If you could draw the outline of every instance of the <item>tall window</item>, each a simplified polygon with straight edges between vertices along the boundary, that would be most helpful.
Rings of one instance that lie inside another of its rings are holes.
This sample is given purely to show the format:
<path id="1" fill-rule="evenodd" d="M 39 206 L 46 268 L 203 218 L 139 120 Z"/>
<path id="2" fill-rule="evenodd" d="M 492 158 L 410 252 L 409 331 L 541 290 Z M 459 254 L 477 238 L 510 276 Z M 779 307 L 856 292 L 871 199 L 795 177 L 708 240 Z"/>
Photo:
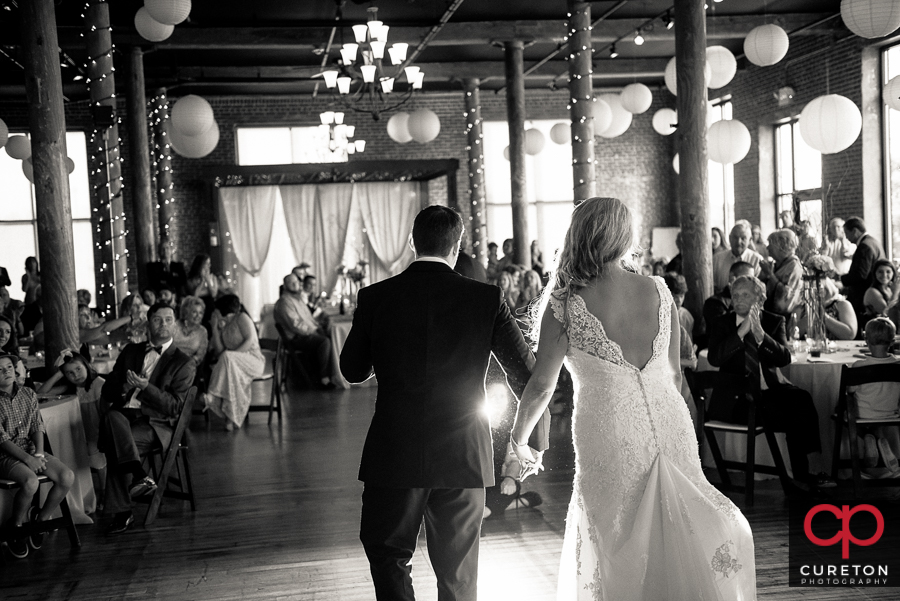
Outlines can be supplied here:
<path id="1" fill-rule="evenodd" d="M 341 143 L 347 141 L 345 128 L 336 128 L 332 130 L 327 126 L 304 126 L 286 127 L 238 127 L 236 133 L 238 165 L 268 165 L 291 164 L 330 163 L 348 162 L 348 153 Z"/>
<path id="2" fill-rule="evenodd" d="M 727 234 L 734 223 L 734 172 L 732 164 L 722 164 L 709 160 L 708 167 L 709 216 L 711 226 L 719 227 Z M 713 100 L 709 109 L 708 119 L 710 124 L 723 120 L 732 120 L 732 104 L 729 96 L 721 99 Z"/>
<path id="3" fill-rule="evenodd" d="M 890 242 L 891 247 L 888 251 L 889 256 L 896 256 L 900 247 L 900 113 L 890 108 L 884 103 L 883 108 L 884 113 L 883 117 L 885 141 L 884 146 L 884 169 L 886 184 L 886 218 L 890 226 L 890 234 L 887 238 Z M 883 76 L 883 84 L 887 82 L 894 77 L 900 75 L 900 44 L 886 49 L 882 54 Z"/>
<path id="4" fill-rule="evenodd" d="M 8 270 L 12 284 L 9 291 L 12 298 L 23 298 L 20 281 L 24 268 L 25 259 L 30 256 L 39 256 L 38 249 L 34 188 L 22 171 L 22 161 L 11 158 L 4 152 L 0 152 L 0 180 L 3 184 L 3 198 L 0 204 L 0 264 Z M 88 289 L 95 298 L 95 277 L 91 216 L 85 134 L 81 132 L 67 132 L 66 137 L 67 155 L 74 161 L 75 169 L 69 176 L 70 196 L 72 206 L 76 288 Z"/>
<path id="5" fill-rule="evenodd" d="M 821 153 L 808 146 L 800 135 L 798 117 L 778 124 L 775 129 L 776 177 L 776 210 L 779 215 L 784 211 L 791 211 L 796 219 L 799 212 L 799 221 L 809 221 L 811 228 L 810 233 L 820 244 L 823 231 L 823 205 Z"/>

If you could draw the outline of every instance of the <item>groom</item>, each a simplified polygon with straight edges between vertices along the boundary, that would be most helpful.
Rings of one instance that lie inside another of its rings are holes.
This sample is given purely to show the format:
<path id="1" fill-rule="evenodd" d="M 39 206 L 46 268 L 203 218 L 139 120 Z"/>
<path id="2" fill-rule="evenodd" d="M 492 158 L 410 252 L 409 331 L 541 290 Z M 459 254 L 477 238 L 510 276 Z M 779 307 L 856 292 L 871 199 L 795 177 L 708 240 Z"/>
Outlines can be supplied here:
<path id="1" fill-rule="evenodd" d="M 476 600 L 478 549 L 486 487 L 495 484 L 490 425 L 486 410 L 484 380 L 491 353 L 501 362 L 516 397 L 520 397 L 535 362 L 498 288 L 463 277 L 454 271 L 464 225 L 459 215 L 448 207 L 430 206 L 417 214 L 410 239 L 417 259 L 400 275 L 361 289 L 351 329 L 341 354 L 341 372 L 351 382 L 362 382 L 375 373 L 379 382 L 376 409 L 363 450 L 359 478 L 364 484 L 360 537 L 368 558 L 378 601 L 414 600 L 410 565 L 421 523 L 425 519 L 428 550 L 436 574 L 440 601 Z M 546 449 L 550 413 L 545 413 L 530 444 L 539 450 Z"/>

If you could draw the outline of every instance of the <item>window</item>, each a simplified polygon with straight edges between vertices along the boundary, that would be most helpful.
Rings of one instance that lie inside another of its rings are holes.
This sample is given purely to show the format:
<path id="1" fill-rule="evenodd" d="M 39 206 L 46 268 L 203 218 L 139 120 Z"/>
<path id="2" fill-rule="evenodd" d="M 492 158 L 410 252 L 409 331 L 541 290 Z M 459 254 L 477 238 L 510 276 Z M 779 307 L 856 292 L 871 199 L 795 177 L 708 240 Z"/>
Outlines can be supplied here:
<path id="1" fill-rule="evenodd" d="M 776 212 L 779 216 L 784 211 L 789 211 L 800 221 L 808 221 L 810 225 L 810 234 L 820 244 L 823 231 L 823 206 L 821 153 L 808 146 L 800 135 L 798 118 L 796 117 L 775 126 L 776 194 Z"/>
<path id="2" fill-rule="evenodd" d="M 321 126 L 273 127 L 237 127 L 237 165 L 265 165 L 327 163 L 339 163 L 348 161 L 348 152 L 345 146 L 349 137 L 347 127 L 338 127 Z"/>
<path id="3" fill-rule="evenodd" d="M 890 108 L 884 103 L 883 108 L 884 113 L 883 117 L 885 141 L 884 146 L 884 170 L 886 182 L 886 219 L 890 226 L 888 256 L 896 256 L 900 246 L 900 113 Z M 889 48 L 884 51 L 882 56 L 883 74 L 883 83 L 887 83 L 891 79 L 900 74 L 900 44 Z"/>
<path id="4" fill-rule="evenodd" d="M 22 171 L 22 162 L 10 157 L 4 152 L 0 152 L 0 179 L 3 183 L 4 191 L 3 200 L 0 204 L 0 237 L 3 241 L 0 251 L 0 264 L 8 270 L 12 284 L 9 294 L 14 298 L 23 298 L 19 277 L 24 273 L 25 258 L 38 255 L 38 248 L 34 189 Z M 88 289 L 95 298 L 95 277 L 91 215 L 85 135 L 81 132 L 67 132 L 66 139 L 68 156 L 75 162 L 75 168 L 69 177 L 74 245 L 76 288 Z"/>
<path id="5" fill-rule="evenodd" d="M 734 222 L 734 172 L 732 164 L 722 164 L 709 160 L 708 165 L 708 180 L 709 218 L 711 227 L 718 227 L 728 234 Z M 732 104 L 729 96 L 721 99 L 713 100 L 708 110 L 708 121 L 710 125 L 721 120 L 732 120 Z"/>

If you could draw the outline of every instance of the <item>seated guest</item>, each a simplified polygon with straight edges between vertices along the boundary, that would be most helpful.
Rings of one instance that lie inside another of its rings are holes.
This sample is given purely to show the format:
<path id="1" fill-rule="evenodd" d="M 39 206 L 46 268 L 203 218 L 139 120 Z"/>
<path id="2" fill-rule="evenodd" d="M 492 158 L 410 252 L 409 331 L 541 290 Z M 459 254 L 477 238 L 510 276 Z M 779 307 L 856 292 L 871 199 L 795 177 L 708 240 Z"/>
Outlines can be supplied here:
<path id="1" fill-rule="evenodd" d="M 148 307 L 153 306 L 157 301 L 157 297 L 156 293 L 153 289 L 147 288 L 141 292 L 142 301 L 144 305 Z"/>
<path id="2" fill-rule="evenodd" d="M 91 292 L 83 288 L 76 291 L 78 306 L 82 305 L 87 306 L 92 319 L 88 327 L 95 327 L 101 324 L 103 321 L 98 312 L 95 308 L 90 308 L 92 297 Z"/>
<path id="3" fill-rule="evenodd" d="M 873 382 L 856 386 L 848 387 L 847 392 L 854 395 L 858 403 L 858 419 L 889 419 L 898 417 L 898 399 L 900 399 L 900 382 Z M 874 429 L 862 427 L 860 434 L 864 451 L 864 465 L 871 468 L 876 466 L 880 450 L 884 463 L 892 473 L 893 478 L 900 476 L 900 468 L 897 458 L 900 453 L 900 428 L 893 426 L 880 426 Z M 855 362 L 851 367 L 858 367 L 889 364 L 897 364 L 897 359 L 888 352 L 896 334 L 896 328 L 891 321 L 883 317 L 877 317 L 867 322 L 865 330 L 865 339 L 872 357 Z"/>
<path id="4" fill-rule="evenodd" d="M 209 255 L 203 254 L 199 254 L 195 258 L 192 264 L 188 277 L 186 288 L 186 294 L 198 297 L 204 302 L 206 309 L 204 316 L 204 323 L 206 323 L 214 310 L 214 302 L 218 294 L 218 281 L 211 271 L 211 259 Z"/>
<path id="5" fill-rule="evenodd" d="M 751 241 L 752 249 L 759 254 L 765 261 L 769 256 L 767 246 L 762 237 L 760 225 L 753 225 L 751 228 L 752 235 L 751 236 Z"/>
<path id="6" fill-rule="evenodd" d="M 106 489 L 106 509 L 115 515 L 107 533 L 116 534 L 126 531 L 133 521 L 131 496 L 140 496 L 156 489 L 156 484 L 142 468 L 142 456 L 157 444 L 167 449 L 172 437 L 174 425 L 182 410 L 186 395 L 194 378 L 195 370 L 192 360 L 174 346 L 172 332 L 176 325 L 175 312 L 169 307 L 158 304 L 148 309 L 149 343 L 134 343 L 127 345 L 119 356 L 101 391 L 101 416 L 100 451 L 106 454 L 108 465 Z"/>
<path id="7" fill-rule="evenodd" d="M 14 333 L 14 327 L 12 321 L 6 317 L 0 314 L 0 354 L 15 355 L 19 354 L 18 340 Z"/>
<path id="8" fill-rule="evenodd" d="M 830 220 L 826 230 L 826 235 L 819 252 L 823 255 L 831 257 L 835 266 L 835 270 L 838 275 L 842 275 L 848 273 L 852 260 L 853 255 L 856 249 L 856 245 L 850 242 L 847 238 L 844 231 L 844 220 L 839 217 L 835 217 Z"/>
<path id="9" fill-rule="evenodd" d="M 539 296 L 543 288 L 540 274 L 534 270 L 525 270 L 523 278 L 523 284 L 516 306 L 517 309 L 524 309 L 528 307 L 533 300 Z M 519 312 L 524 314 L 524 311 Z"/>
<path id="10" fill-rule="evenodd" d="M 311 356 L 321 385 L 327 389 L 335 388 L 331 378 L 332 369 L 331 342 L 330 338 L 313 316 L 301 295 L 301 283 L 293 273 L 283 279 L 283 291 L 275 305 L 274 317 L 276 322 L 282 329 L 286 344 Z"/>
<path id="11" fill-rule="evenodd" d="M 15 532 L 27 521 L 36 522 L 48 520 L 64 498 L 74 482 L 74 472 L 63 463 L 43 450 L 44 442 L 44 428 L 35 391 L 28 388 L 21 387 L 16 383 L 15 356 L 1 355 L 0 360 L 0 479 L 12 480 L 20 485 L 13 502 L 12 514 L 4 527 Z M 9 552 L 17 559 L 28 556 L 29 548 L 40 549 L 43 541 L 43 534 L 34 534 L 29 537 L 17 536 L 7 542 Z M 38 474 L 48 477 L 53 483 L 42 508 L 32 507 L 32 501 L 39 487 Z"/>
<path id="12" fill-rule="evenodd" d="M 24 310 L 24 304 L 15 299 L 10 299 L 8 289 L 4 286 L 0 286 L 0 315 L 8 318 L 13 326 L 13 337 L 24 336 L 25 330 L 21 320 L 21 317 Z"/>
<path id="13" fill-rule="evenodd" d="M 207 329 L 202 325 L 202 321 L 206 305 L 199 298 L 192 296 L 187 296 L 182 300 L 179 314 L 180 318 L 173 330 L 173 337 L 175 346 L 189 357 L 196 368 L 200 367 L 206 357 L 209 340 Z"/>
<path id="14" fill-rule="evenodd" d="M 664 277 L 666 268 L 668 261 L 666 258 L 662 258 L 653 262 L 652 269 L 652 276 Z"/>
<path id="15" fill-rule="evenodd" d="M 309 270 L 311 267 L 311 265 L 305 262 L 301 262 L 301 263 L 292 269 L 292 274 L 302 283 L 304 278 L 309 274 Z"/>
<path id="16" fill-rule="evenodd" d="M 87 305 L 79 304 L 78 309 L 79 333 L 79 342 L 82 344 L 110 344 L 109 334 L 127 326 L 132 323 L 132 318 L 130 314 L 98 325 L 94 325 L 95 321 L 90 309 Z M 123 338 L 127 337 L 127 333 L 123 331 L 119 337 Z"/>
<path id="17" fill-rule="evenodd" d="M 174 244 L 166 236 L 160 239 L 158 250 L 159 261 L 149 263 L 147 267 L 150 288 L 157 290 L 167 288 L 180 297 L 186 295 L 187 277 L 183 263 L 176 261 L 175 255 L 176 251 Z"/>
<path id="18" fill-rule="evenodd" d="M 852 340 L 856 338 L 858 330 L 858 320 L 851 304 L 839 293 L 836 285 L 832 279 L 826 277 L 821 281 L 819 290 L 820 298 L 825 310 L 824 320 L 829 338 L 833 340 Z M 801 303 L 796 308 L 797 326 L 801 337 L 805 336 L 808 330 L 808 317 L 805 303 Z"/>
<path id="19" fill-rule="evenodd" d="M 514 277 L 507 271 L 505 270 L 500 272 L 497 282 L 497 285 L 501 290 L 503 294 L 503 298 L 512 313 L 515 314 L 516 307 L 520 292 L 514 284 Z"/>
<path id="20" fill-rule="evenodd" d="M 688 289 L 684 276 L 673 273 L 666 273 L 663 278 L 673 297 L 673 300 L 678 310 L 679 321 L 682 328 L 682 337 L 687 335 L 688 339 L 692 341 L 694 326 L 694 320 L 693 316 L 683 305 L 684 299 Z"/>
<path id="21" fill-rule="evenodd" d="M 884 313 L 894 296 L 894 285 L 895 269 L 893 263 L 885 259 L 875 261 L 871 283 L 865 294 L 863 300 L 865 309 L 862 320 L 865 322 Z"/>
<path id="22" fill-rule="evenodd" d="M 38 393 L 49 394 L 76 394 L 79 401 L 91 468 L 99 470 L 106 466 L 106 458 L 98 449 L 100 426 L 99 402 L 105 379 L 99 376 L 88 360 L 76 351 L 69 349 L 62 351 L 55 363 L 57 371 L 38 389 Z"/>
<path id="23" fill-rule="evenodd" d="M 818 413 L 808 392 L 792 385 L 781 375 L 778 369 L 791 363 L 791 354 L 788 348 L 783 317 L 763 310 L 762 305 L 765 300 L 765 286 L 755 277 L 741 276 L 730 285 L 733 310 L 717 318 L 708 326 L 709 338 L 709 363 L 724 372 L 735 376 L 735 382 L 741 382 L 751 369 L 750 377 L 758 378 L 761 391 L 758 409 L 764 424 L 773 431 L 786 433 L 791 466 L 795 479 L 807 482 L 811 487 L 835 485 L 825 475 L 814 476 L 809 473 L 808 454 L 819 455 L 820 445 Z M 746 424 L 748 405 L 741 386 L 730 386 L 727 382 L 713 390 L 707 419 Z M 794 490 L 788 483 L 783 483 L 787 491 Z"/>
<path id="24" fill-rule="evenodd" d="M 499 272 L 504 270 L 507 266 L 515 264 L 514 257 L 514 239 L 510 238 L 503 241 L 502 250 L 504 254 L 497 262 L 497 266 L 498 278 L 499 276 Z"/>
<path id="25" fill-rule="evenodd" d="M 319 324 L 321 328 L 326 334 L 330 332 L 330 317 L 324 310 L 324 299 L 317 294 L 317 277 L 309 273 L 302 281 L 302 286 L 301 297 L 313 316 Z"/>
<path id="26" fill-rule="evenodd" d="M 760 277 L 766 285 L 767 295 L 766 301 L 764 306 L 765 310 L 782 315 L 788 320 L 796 307 L 800 304 L 803 287 L 803 269 L 800 259 L 796 254 L 798 239 L 795 233 L 788 229 L 781 229 L 770 234 L 768 249 L 772 262 L 762 261 L 760 265 L 761 269 Z"/>
<path id="27" fill-rule="evenodd" d="M 714 290 L 719 293 L 728 284 L 729 271 L 732 264 L 741 261 L 751 264 L 755 270 L 755 275 L 759 275 L 761 256 L 748 248 L 751 235 L 751 230 L 747 222 L 738 221 L 732 229 L 729 237 L 730 245 L 730 250 L 713 254 L 713 268 Z"/>
<path id="28" fill-rule="evenodd" d="M 251 400 L 251 382 L 261 375 L 265 366 L 265 359 L 261 352 L 255 325 L 247 313 L 243 311 L 239 298 L 235 295 L 226 295 L 216 300 L 216 308 L 211 319 L 212 333 L 211 344 L 213 353 L 217 359 L 213 367 L 207 393 L 203 395 L 203 404 L 215 414 L 226 419 L 226 430 L 230 431 L 240 427 L 246 417 Z"/>
<path id="29" fill-rule="evenodd" d="M 158 290 L 158 302 L 174 309 L 177 307 L 177 298 L 174 292 L 169 288 L 164 286 Z"/>
<path id="30" fill-rule="evenodd" d="M 142 297 L 135 293 L 131 293 L 121 301 L 119 317 L 129 317 L 130 321 L 125 330 L 125 336 L 130 342 L 135 343 L 145 342 L 148 340 L 147 307 L 143 304 Z"/>
<path id="31" fill-rule="evenodd" d="M 730 311 L 732 307 L 731 300 L 731 292 L 730 287 L 737 278 L 743 276 L 753 276 L 755 270 L 753 266 L 748 263 L 740 262 L 736 262 L 730 267 L 728 285 L 720 292 L 705 300 L 703 308 L 703 317 L 706 331 L 710 323 L 716 318 Z"/>

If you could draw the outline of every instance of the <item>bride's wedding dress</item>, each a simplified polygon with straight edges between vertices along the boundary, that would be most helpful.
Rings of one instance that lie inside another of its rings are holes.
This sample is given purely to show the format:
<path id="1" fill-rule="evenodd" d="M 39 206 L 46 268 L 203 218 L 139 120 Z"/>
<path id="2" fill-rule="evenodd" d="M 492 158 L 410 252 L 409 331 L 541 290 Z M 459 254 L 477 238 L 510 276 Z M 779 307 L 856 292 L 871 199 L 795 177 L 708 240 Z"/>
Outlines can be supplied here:
<path id="1" fill-rule="evenodd" d="M 754 546 L 749 524 L 734 504 L 711 485 L 702 473 L 696 440 L 687 407 L 674 382 L 668 355 L 670 337 L 672 296 L 661 278 L 654 278 L 660 298 L 659 325 L 650 360 L 641 370 L 625 361 L 620 346 L 608 338 L 600 321 L 588 311 L 582 297 L 572 293 L 568 305 L 568 348 L 565 362 L 575 382 L 575 406 L 572 423 L 576 462 L 574 489 L 569 508 L 559 578 L 558 600 L 654 601 L 745 600 L 756 599 Z M 550 305 L 556 318 L 565 324 L 564 303 L 553 297 Z"/>

